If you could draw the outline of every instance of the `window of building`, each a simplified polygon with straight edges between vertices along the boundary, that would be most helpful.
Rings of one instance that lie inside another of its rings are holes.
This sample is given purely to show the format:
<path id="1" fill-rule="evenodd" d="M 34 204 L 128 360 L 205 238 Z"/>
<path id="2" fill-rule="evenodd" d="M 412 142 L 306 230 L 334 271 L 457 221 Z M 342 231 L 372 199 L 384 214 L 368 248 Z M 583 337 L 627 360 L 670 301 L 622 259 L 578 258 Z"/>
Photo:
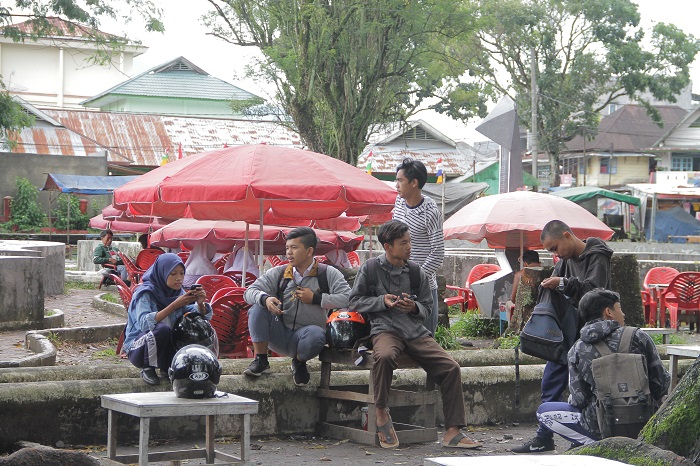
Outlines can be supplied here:
<path id="1" fill-rule="evenodd" d="M 600 174 L 617 174 L 617 159 L 613 158 L 611 163 L 610 157 L 600 159 Z"/>
<path id="2" fill-rule="evenodd" d="M 673 155 L 671 162 L 671 171 L 693 171 L 693 156 L 685 156 Z"/>

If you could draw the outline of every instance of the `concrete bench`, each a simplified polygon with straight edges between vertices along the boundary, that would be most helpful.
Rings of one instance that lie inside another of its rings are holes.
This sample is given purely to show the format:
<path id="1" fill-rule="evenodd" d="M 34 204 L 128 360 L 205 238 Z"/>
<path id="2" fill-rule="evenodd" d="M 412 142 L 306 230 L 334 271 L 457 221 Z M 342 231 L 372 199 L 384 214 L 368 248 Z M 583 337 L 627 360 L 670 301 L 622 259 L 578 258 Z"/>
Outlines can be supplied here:
<path id="1" fill-rule="evenodd" d="M 347 439 L 357 443 L 379 445 L 379 440 L 376 431 L 376 408 L 374 402 L 374 386 L 370 376 L 366 392 L 355 387 L 341 386 L 330 386 L 332 364 L 343 366 L 354 366 L 354 358 L 351 351 L 338 351 L 325 348 L 318 357 L 321 362 L 321 379 L 317 394 L 321 399 L 318 433 L 334 438 Z M 423 426 L 400 423 L 393 419 L 393 424 L 400 444 L 433 442 L 437 440 L 435 407 L 437 402 L 437 393 L 434 380 L 426 377 L 425 391 L 415 392 L 391 389 L 389 396 L 389 407 L 400 406 L 421 407 L 425 409 Z M 366 430 L 359 422 L 345 421 L 329 421 L 329 411 L 331 407 L 329 400 L 360 403 L 367 406 L 367 421 Z M 414 361 L 404 354 L 398 357 L 398 369 L 419 367 Z M 371 370 L 374 361 L 369 350 L 364 357 L 364 363 L 361 367 Z"/>
<path id="2" fill-rule="evenodd" d="M 101 407 L 108 409 L 108 434 L 107 445 L 108 457 L 104 459 L 107 464 L 131 464 L 137 461 L 139 466 L 146 466 L 152 461 L 171 461 L 173 466 L 180 465 L 180 460 L 199 458 L 206 458 L 206 464 L 214 464 L 217 459 L 227 460 L 227 464 L 249 464 L 250 446 L 250 414 L 258 413 L 258 401 L 231 394 L 220 397 L 200 399 L 191 399 L 177 398 L 174 393 L 158 392 L 101 395 Z M 198 449 L 148 453 L 148 447 L 150 428 L 150 419 L 156 417 L 198 416 L 206 416 L 206 429 L 205 448 Z M 214 450 L 215 432 L 215 419 L 216 415 L 240 415 L 242 430 L 240 437 L 241 451 L 240 458 Z M 117 455 L 117 429 L 115 411 L 140 418 L 139 449 L 138 455 Z"/>
<path id="3" fill-rule="evenodd" d="M 663 344 L 669 344 L 670 335 L 676 333 L 676 329 L 666 328 L 641 328 L 639 329 L 650 335 L 655 335 L 662 334 L 662 340 Z"/>

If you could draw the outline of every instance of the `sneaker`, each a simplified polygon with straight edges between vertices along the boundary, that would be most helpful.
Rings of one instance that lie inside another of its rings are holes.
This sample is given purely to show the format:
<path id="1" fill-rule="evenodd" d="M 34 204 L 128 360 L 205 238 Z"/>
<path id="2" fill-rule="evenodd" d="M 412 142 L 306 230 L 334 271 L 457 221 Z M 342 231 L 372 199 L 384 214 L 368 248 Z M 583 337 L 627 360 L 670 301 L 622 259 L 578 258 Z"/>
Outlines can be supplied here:
<path id="1" fill-rule="evenodd" d="M 553 438 L 547 439 L 542 439 L 535 437 L 530 441 L 526 443 L 521 446 L 513 448 L 511 451 L 515 453 L 536 453 L 548 451 L 553 451 L 555 447 Z"/>
<path id="2" fill-rule="evenodd" d="M 155 386 L 160 384 L 160 380 L 156 373 L 155 368 L 151 367 L 146 367 L 141 370 L 141 377 L 144 381 L 146 383 L 150 385 Z"/>
<path id="3" fill-rule="evenodd" d="M 263 363 L 257 356 L 250 365 L 243 371 L 244 375 L 259 377 L 262 373 L 270 373 L 270 366 L 268 361 L 266 359 Z"/>
<path id="4" fill-rule="evenodd" d="M 293 378 L 295 385 L 300 386 L 304 386 L 308 384 L 310 380 L 310 374 L 307 367 L 306 362 L 301 362 L 294 358 L 293 357 L 291 365 L 291 370 L 293 374 Z"/>

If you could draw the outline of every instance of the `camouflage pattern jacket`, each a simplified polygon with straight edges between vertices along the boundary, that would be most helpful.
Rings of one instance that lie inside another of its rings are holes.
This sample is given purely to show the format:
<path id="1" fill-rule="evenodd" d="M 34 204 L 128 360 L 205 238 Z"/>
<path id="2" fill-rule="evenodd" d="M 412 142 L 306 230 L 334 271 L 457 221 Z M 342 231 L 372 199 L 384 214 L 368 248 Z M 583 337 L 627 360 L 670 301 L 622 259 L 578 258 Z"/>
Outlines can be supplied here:
<path id="1" fill-rule="evenodd" d="M 596 319 L 586 323 L 582 329 L 580 338 L 569 351 L 568 356 L 569 380 L 569 404 L 582 411 L 582 426 L 597 438 L 601 438 L 597 420 L 596 399 L 596 389 L 592 373 L 592 360 L 601 356 L 597 349 L 592 345 L 598 341 L 603 340 L 613 352 L 618 350 L 622 329 L 618 322 L 611 320 Z M 650 336 L 642 331 L 637 331 L 631 340 L 630 353 L 644 354 L 646 361 L 650 390 L 658 408 L 662 397 L 666 394 L 670 383 L 670 375 L 661 362 L 657 349 Z"/>

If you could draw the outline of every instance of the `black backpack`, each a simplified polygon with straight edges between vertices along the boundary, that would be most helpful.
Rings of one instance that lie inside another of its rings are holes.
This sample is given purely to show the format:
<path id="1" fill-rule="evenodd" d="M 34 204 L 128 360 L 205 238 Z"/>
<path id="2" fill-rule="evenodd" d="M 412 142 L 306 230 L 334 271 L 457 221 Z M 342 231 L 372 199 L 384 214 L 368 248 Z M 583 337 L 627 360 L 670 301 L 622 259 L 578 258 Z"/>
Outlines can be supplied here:
<path id="1" fill-rule="evenodd" d="M 604 341 L 598 341 L 593 345 L 602 356 L 593 359 L 591 366 L 595 384 L 596 406 L 598 424 L 602 437 L 621 436 L 632 438 L 636 438 L 641 430 L 654 413 L 654 403 L 650 392 L 646 361 L 643 354 L 630 353 L 631 340 L 638 329 L 634 327 L 624 327 L 617 352 L 613 353 Z"/>
<path id="2" fill-rule="evenodd" d="M 537 302 L 531 316 L 520 333 L 520 343 L 523 353 L 563 365 L 567 365 L 567 353 L 578 338 L 578 312 L 569 299 L 557 290 L 540 287 Z"/>

